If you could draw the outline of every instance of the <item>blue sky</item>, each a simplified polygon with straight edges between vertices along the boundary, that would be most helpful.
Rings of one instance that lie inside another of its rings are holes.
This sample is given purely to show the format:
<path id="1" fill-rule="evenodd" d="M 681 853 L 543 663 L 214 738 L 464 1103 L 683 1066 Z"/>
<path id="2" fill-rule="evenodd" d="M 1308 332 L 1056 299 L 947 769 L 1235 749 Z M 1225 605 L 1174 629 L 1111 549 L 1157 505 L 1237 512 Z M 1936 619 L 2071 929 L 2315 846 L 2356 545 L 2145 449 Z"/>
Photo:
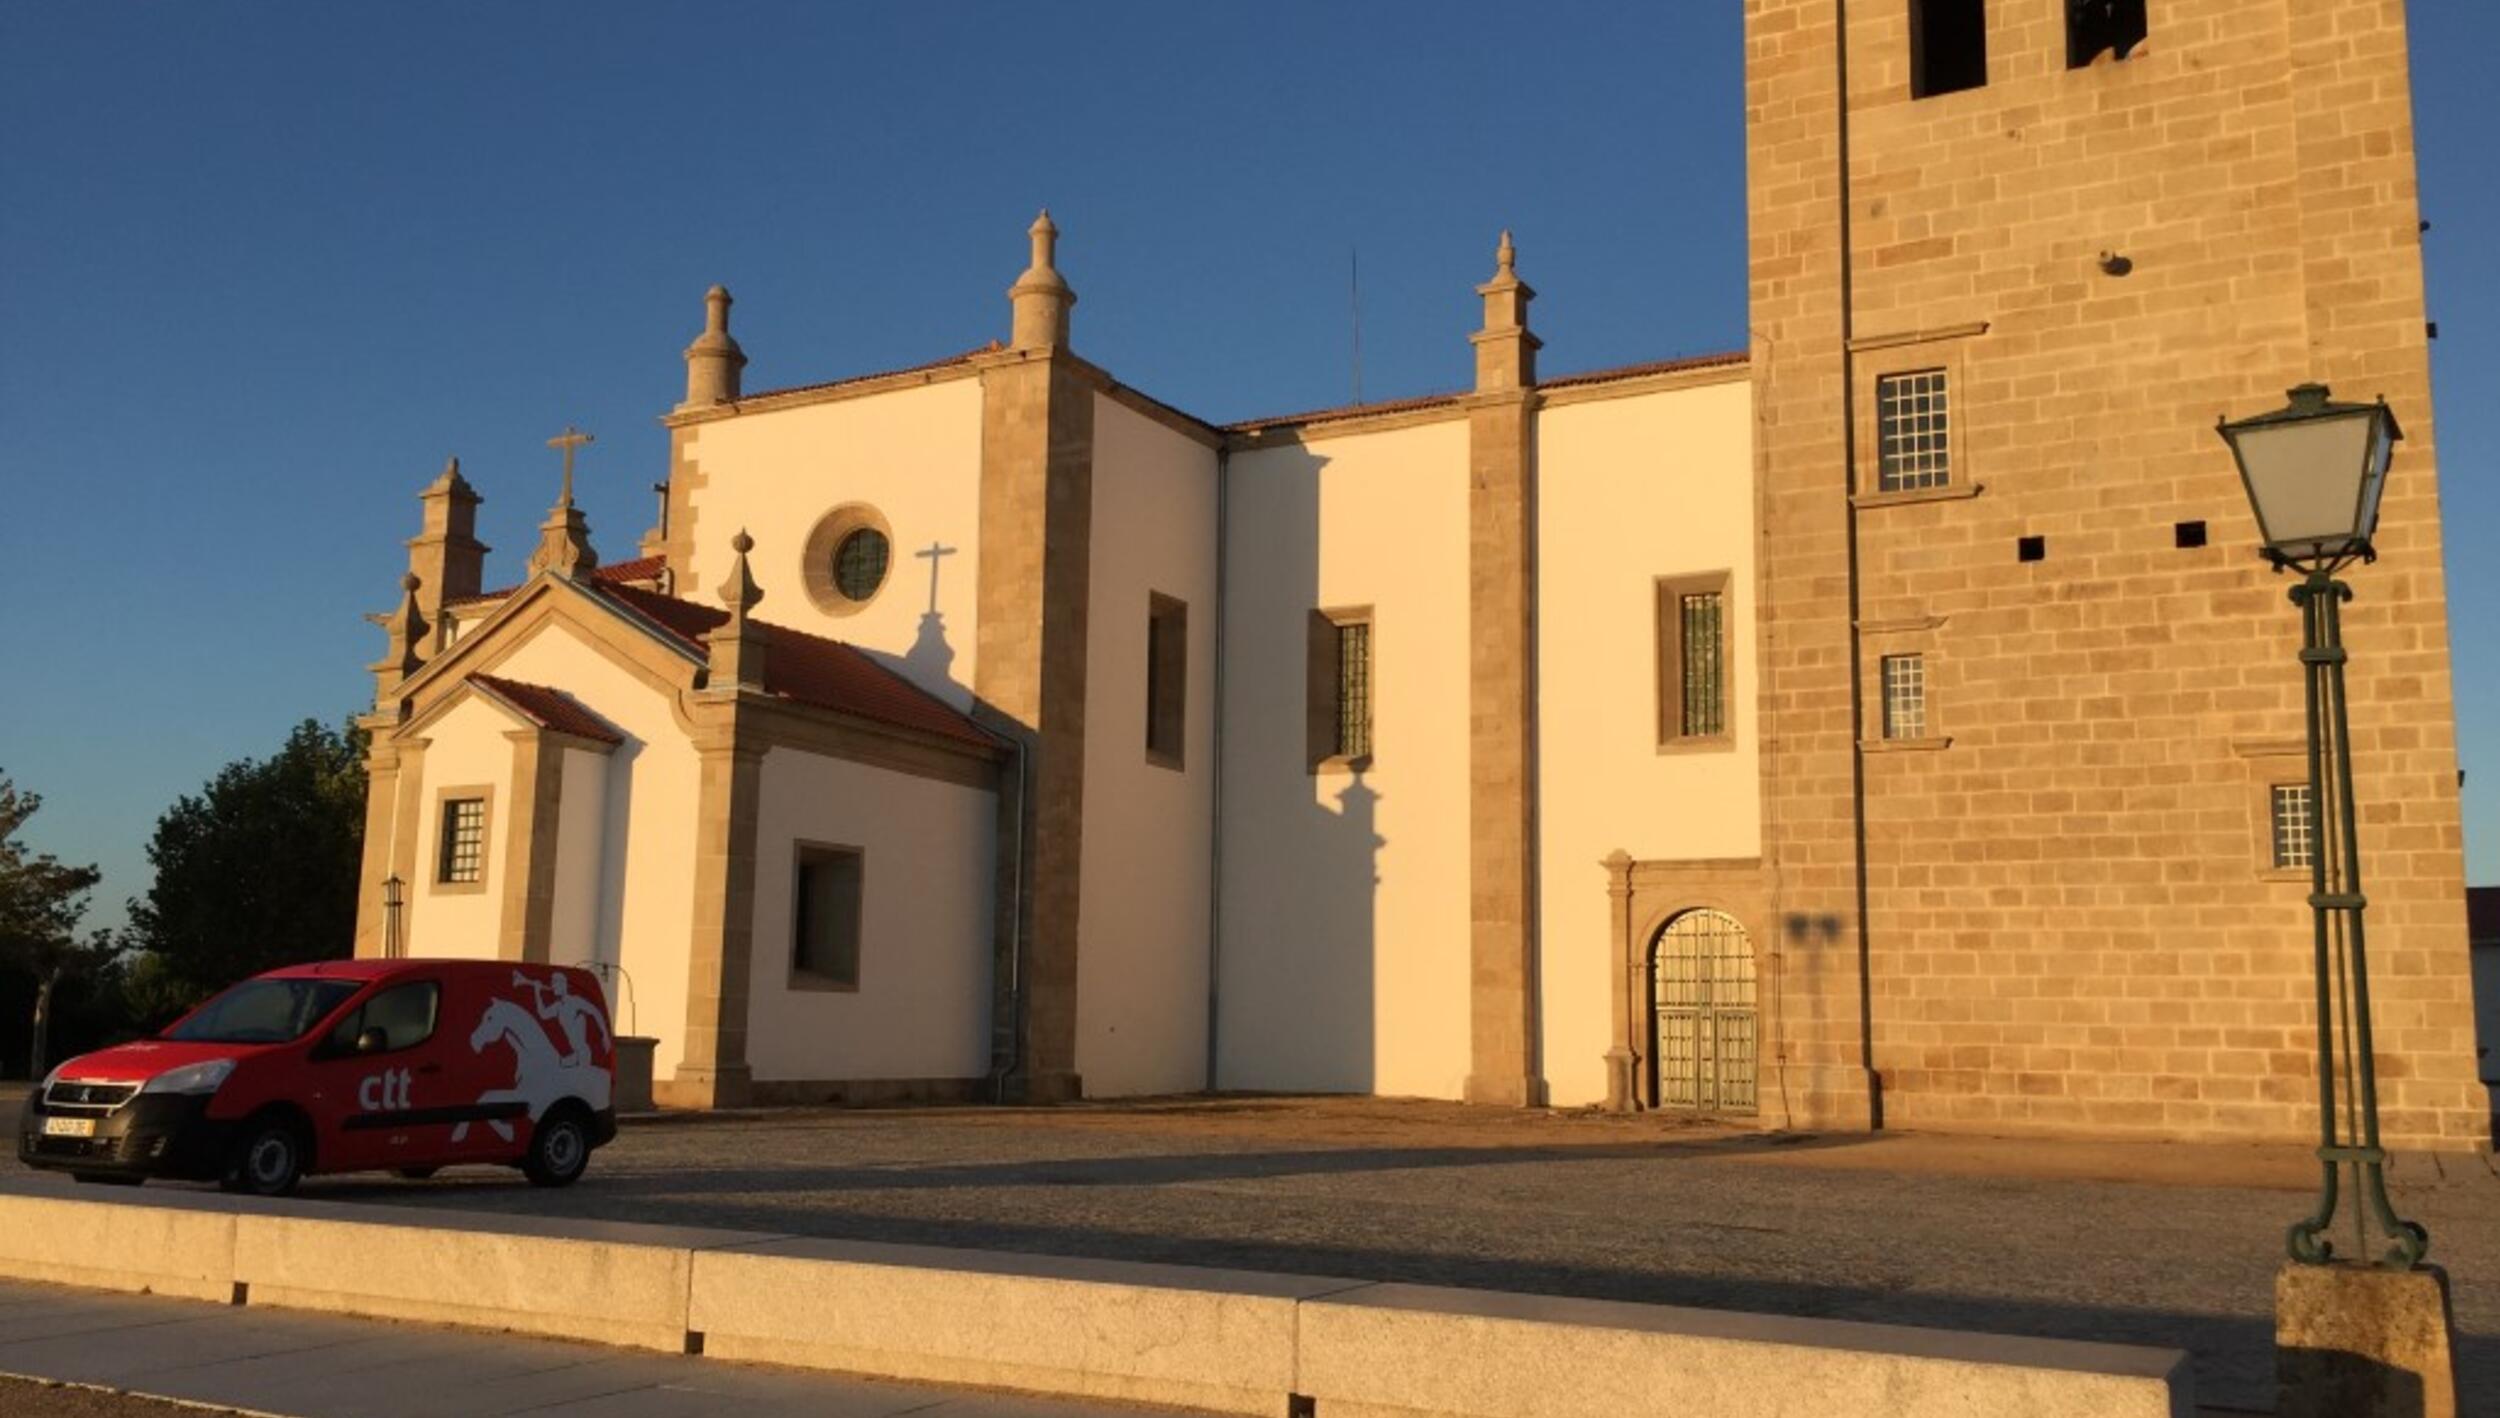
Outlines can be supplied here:
<path id="1" fill-rule="evenodd" d="M 729 284 L 754 388 L 918 362 L 1003 336 L 1025 223 L 1046 203 L 1060 221 L 1081 350 L 1154 394 L 1216 420 L 1336 403 L 1349 397 L 1348 254 L 1361 252 L 1364 393 L 1384 398 L 1463 385 L 1475 302 L 1498 229 L 1515 226 L 1555 373 L 1745 344 L 1739 20 L 1734 2 L 1528 8 L 1480 5 L 10 5 L 0 9 L 0 690 L 0 770 L 47 796 L 37 844 L 108 870 L 92 920 L 109 925 L 148 880 L 142 849 L 159 811 L 231 758 L 270 751 L 301 716 L 338 720 L 367 702 L 378 637 L 361 614 L 388 604 L 420 488 L 454 452 L 484 492 L 491 581 L 516 573 L 557 480 L 544 440 L 570 422 L 595 431 L 581 490 L 601 551 L 619 557 L 649 523 L 666 444 L 653 418 L 676 399 L 707 284 Z M 2500 281 L 2489 253 L 2500 222 L 2489 55 L 2500 52 L 2500 5 L 2417 0 L 2412 20 L 2449 560 L 2472 881 L 2500 882 L 2500 593 L 2500 488 Z"/>

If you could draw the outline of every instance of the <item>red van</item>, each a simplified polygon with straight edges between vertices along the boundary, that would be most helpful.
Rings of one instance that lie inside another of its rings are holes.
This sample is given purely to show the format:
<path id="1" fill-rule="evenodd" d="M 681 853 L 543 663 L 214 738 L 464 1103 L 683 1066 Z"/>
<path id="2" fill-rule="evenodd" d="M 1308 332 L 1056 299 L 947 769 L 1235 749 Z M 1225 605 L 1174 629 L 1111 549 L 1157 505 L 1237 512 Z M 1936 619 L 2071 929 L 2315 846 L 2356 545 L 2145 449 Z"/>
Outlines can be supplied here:
<path id="1" fill-rule="evenodd" d="M 538 1186 L 565 1186 L 581 1176 L 591 1151 L 613 1139 L 613 1037 L 597 978 L 578 968 L 468 960 L 357 960 L 288 967 L 242 982 L 206 1002 L 157 1036 L 70 1059 L 26 1100 L 19 1126 L 18 1158 L 33 1167 L 68 1171 L 80 1180 L 134 1183 L 149 1177 L 218 1181 L 229 1189 L 268 1196 L 287 1193 L 303 1175 L 384 1169 L 419 1178 L 449 1164 L 516 1165 Z"/>

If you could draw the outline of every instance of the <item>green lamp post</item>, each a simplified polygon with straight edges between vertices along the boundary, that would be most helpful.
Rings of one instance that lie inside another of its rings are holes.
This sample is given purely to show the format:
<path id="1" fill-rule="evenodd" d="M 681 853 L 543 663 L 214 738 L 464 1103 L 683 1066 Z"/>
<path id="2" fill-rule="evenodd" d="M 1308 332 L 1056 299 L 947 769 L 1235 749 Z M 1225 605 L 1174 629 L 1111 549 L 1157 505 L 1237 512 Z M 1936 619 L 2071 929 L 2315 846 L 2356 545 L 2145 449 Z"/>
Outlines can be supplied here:
<path id="1" fill-rule="evenodd" d="M 2287 1248 L 2294 1261 L 2322 1265 L 2334 1256 L 2327 1235 L 2339 1207 L 2339 1169 L 2349 1168 L 2357 1254 L 2368 1254 L 2373 1223 L 2387 1242 L 2378 1264 L 2410 1270 L 2428 1249 L 2427 1230 L 2397 1216 L 2387 1195 L 2380 1142 L 2363 917 L 2364 911 L 2352 785 L 2340 608 L 2353 592 L 2336 574 L 2350 563 L 2376 559 L 2371 542 L 2392 450 L 2402 433 L 2383 399 L 2367 404 L 2334 402 L 2323 384 L 2292 388 L 2287 408 L 2217 425 L 2235 458 L 2257 519 L 2267 561 L 2304 574 L 2289 596 L 2303 613 L 2309 787 L 2316 829 L 2311 860 L 2319 1073 L 2321 1194 L 2315 1214 L 2289 1227 Z"/>

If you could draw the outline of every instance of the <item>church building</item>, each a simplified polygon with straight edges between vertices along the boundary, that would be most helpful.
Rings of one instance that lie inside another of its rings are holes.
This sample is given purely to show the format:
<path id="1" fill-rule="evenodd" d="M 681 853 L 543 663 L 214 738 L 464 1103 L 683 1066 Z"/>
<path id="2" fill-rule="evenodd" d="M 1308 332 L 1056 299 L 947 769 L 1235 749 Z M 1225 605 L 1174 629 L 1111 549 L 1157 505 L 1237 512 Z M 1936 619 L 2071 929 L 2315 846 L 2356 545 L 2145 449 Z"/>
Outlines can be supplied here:
<path id="1" fill-rule="evenodd" d="M 518 586 L 487 590 L 475 491 L 455 463 L 427 487 L 377 677 L 358 951 L 580 963 L 601 973 L 622 1031 L 652 1037 L 662 1103 L 1103 1098 L 1219 1089 L 1341 1092 L 1703 1113 L 1790 1128 L 1954 1127 L 2081 1136 L 2313 1138 L 2316 1091 L 2299 633 L 2213 421 L 2272 406 L 2303 381 L 2390 400 L 2403 426 L 2372 566 L 2353 569 L 2351 698 L 2386 1137 L 2400 1147 L 2487 1146 L 2491 1108 L 2477 1081 L 2403 12 L 2397 1 L 1749 0 L 1746 24 L 1750 349 L 1556 377 L 1542 370 L 1521 254 L 1505 233 L 1478 298 L 1467 391 L 1217 425 L 1161 402 L 1078 354 L 1055 224 L 1036 221 L 1003 340 L 907 369 L 750 392 L 725 289 L 710 290 L 670 432 L 663 515 L 630 556 L 601 561 L 567 479 Z"/>

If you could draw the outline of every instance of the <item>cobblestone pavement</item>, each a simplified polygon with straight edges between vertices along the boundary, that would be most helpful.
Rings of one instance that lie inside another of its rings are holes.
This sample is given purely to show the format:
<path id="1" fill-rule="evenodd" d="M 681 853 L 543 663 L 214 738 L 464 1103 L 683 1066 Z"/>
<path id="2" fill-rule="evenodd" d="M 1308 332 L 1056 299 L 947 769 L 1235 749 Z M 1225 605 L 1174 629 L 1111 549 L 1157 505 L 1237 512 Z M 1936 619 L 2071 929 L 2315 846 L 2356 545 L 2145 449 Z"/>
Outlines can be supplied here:
<path id="1" fill-rule="evenodd" d="M 1241 1267 L 2183 1347 L 2196 1354 L 2200 1402 L 2238 1408 L 2272 1407 L 2272 1286 L 2285 1226 L 2312 1205 L 2316 1167 L 2295 1148 L 2054 1143 L 1881 1134 L 1760 1137 L 1637 1118 L 1486 1111 L 1382 1100 L 1218 1099 L 1042 1110 L 808 1111 L 631 1125 L 573 1190 L 542 1193 L 498 1171 L 449 1172 L 425 1184 L 370 1177 L 315 1180 L 310 1196 Z M 2432 1257 L 2452 1275 L 2468 1412 L 2500 1413 L 2500 1179 L 2489 1158 L 2410 1158 L 2396 1167 L 2398 1209 L 2432 1230 Z"/>

